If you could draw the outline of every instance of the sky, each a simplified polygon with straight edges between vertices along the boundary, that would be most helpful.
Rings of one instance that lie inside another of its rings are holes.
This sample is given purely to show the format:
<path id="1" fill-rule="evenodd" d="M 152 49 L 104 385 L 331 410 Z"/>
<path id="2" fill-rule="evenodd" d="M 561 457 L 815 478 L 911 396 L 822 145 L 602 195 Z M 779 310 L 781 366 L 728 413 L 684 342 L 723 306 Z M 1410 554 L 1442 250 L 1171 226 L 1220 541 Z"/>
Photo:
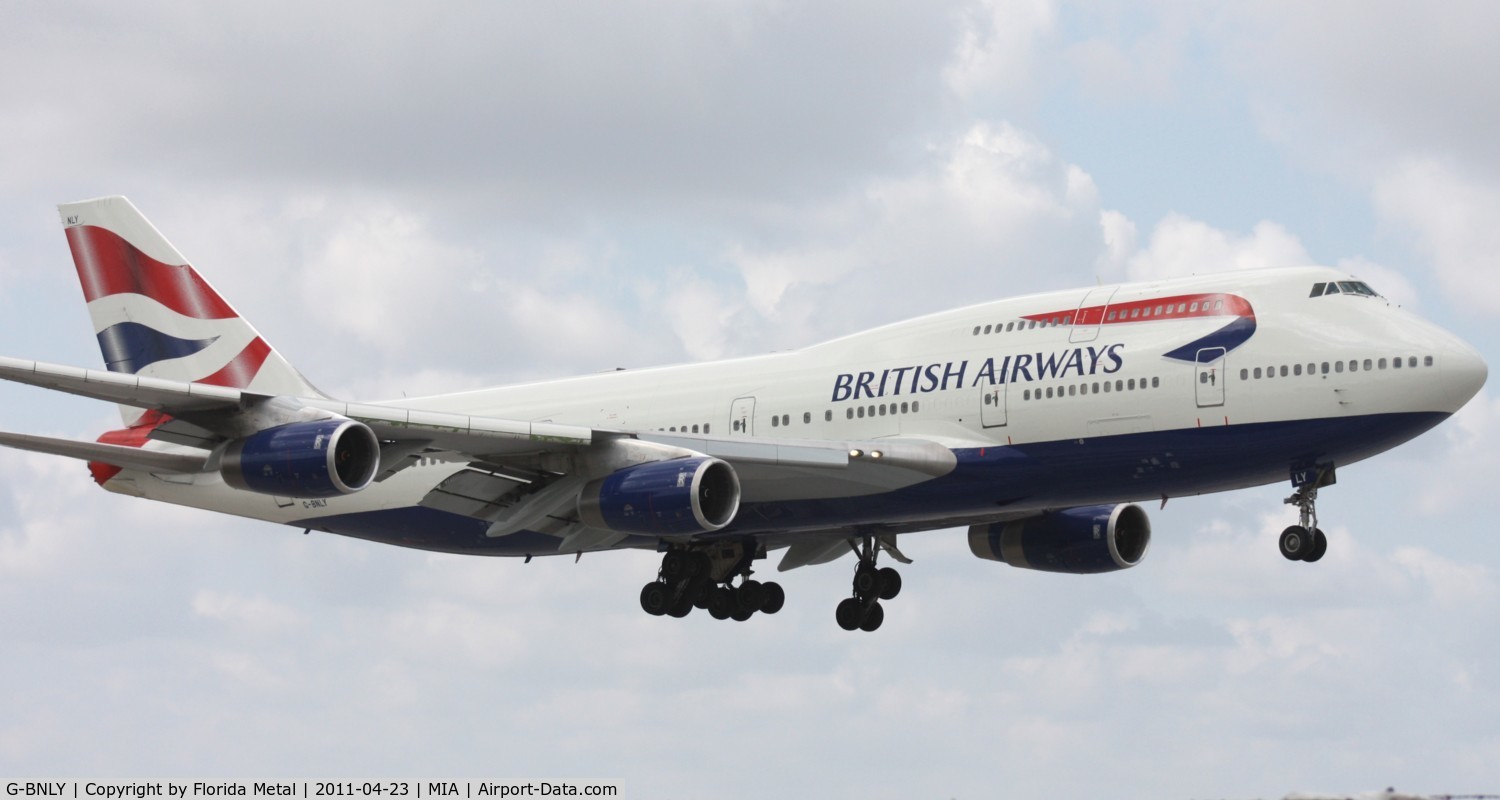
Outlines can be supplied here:
<path id="1" fill-rule="evenodd" d="M 815 3 L 663 0 L 487 3 L 8 3 L 0 31 L 0 354 L 82 366 L 101 363 L 54 206 L 87 197 L 124 193 L 314 383 L 338 398 L 375 399 L 784 350 L 929 312 L 1032 291 L 1245 268 L 1314 263 L 1340 267 L 1473 343 L 1493 365 L 1500 350 L 1500 88 L 1500 5 L 1482 0 L 1213 3 L 1010 0 Z M 742 623 L 647 617 L 636 600 L 658 557 L 617 552 L 530 562 L 433 555 L 128 499 L 99 490 L 78 461 L 0 451 L 0 769 L 5 778 L 617 779 L 630 797 L 1281 797 L 1291 792 L 1500 793 L 1500 545 L 1488 514 L 1500 455 L 1500 396 L 1490 387 L 1430 434 L 1367 462 L 1343 467 L 1318 504 L 1330 551 L 1318 565 L 1286 563 L 1274 541 L 1295 516 L 1280 485 L 1152 505 L 1152 548 L 1140 567 L 1100 577 L 1039 574 L 973 558 L 961 530 L 903 536 L 905 588 L 875 635 L 840 631 L 832 611 L 848 590 L 852 559 L 785 573 L 786 609 Z M 110 405 L 0 385 L 0 429 L 91 439 L 119 422 Z"/>

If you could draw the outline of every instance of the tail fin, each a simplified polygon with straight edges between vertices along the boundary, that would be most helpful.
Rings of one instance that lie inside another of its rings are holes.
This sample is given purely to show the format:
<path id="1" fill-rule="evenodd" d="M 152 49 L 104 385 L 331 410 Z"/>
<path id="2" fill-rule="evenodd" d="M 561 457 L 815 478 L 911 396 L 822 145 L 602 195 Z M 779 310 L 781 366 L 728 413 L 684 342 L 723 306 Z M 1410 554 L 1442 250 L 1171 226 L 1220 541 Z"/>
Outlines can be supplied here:
<path id="1" fill-rule="evenodd" d="M 105 364 L 112 371 L 245 389 L 265 394 L 323 397 L 235 311 L 125 197 L 116 196 L 60 205 L 59 210 Z M 121 406 L 127 426 L 139 419 L 142 410 Z"/>

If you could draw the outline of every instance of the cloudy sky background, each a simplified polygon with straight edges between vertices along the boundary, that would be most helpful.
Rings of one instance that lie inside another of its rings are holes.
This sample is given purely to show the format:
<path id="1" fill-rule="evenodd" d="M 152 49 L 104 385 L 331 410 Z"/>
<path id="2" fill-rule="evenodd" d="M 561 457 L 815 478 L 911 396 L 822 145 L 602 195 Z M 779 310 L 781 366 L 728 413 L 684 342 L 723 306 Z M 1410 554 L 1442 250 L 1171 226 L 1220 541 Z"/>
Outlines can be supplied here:
<path id="1" fill-rule="evenodd" d="M 1034 290 L 1260 266 L 1339 265 L 1476 344 L 1493 364 L 1500 349 L 1500 90 L 1500 6 L 1487 2 L 1262 2 L 1246 8 L 1186 2 L 672 2 L 448 4 L 437 11 L 375 4 L 57 4 L 11 0 L 0 38 L 0 354 L 94 367 L 100 361 L 55 211 L 57 202 L 124 193 L 313 381 L 337 396 L 371 399 L 784 349 L 931 311 Z M 1282 485 L 1172 503 L 1153 514 L 1154 547 L 1142 567 L 1102 578 L 1031 574 L 972 558 L 959 531 L 906 536 L 906 587 L 877 635 L 847 634 L 833 624 L 852 561 L 786 574 L 787 610 L 745 623 L 647 618 L 635 601 L 657 558 L 640 553 L 518 562 L 434 556 L 129 500 L 97 490 L 80 463 L 8 451 L 0 456 L 0 770 L 13 777 L 617 778 L 633 796 L 1278 797 L 1291 791 L 1500 792 L 1500 545 L 1489 513 L 1500 456 L 1500 397 L 1489 388 L 1435 432 L 1371 462 L 1345 468 L 1319 505 L 1331 552 L 1316 566 L 1284 562 L 1274 537 L 1294 516 Z M 87 439 L 118 423 L 112 406 L 4 385 L 0 428 Z"/>

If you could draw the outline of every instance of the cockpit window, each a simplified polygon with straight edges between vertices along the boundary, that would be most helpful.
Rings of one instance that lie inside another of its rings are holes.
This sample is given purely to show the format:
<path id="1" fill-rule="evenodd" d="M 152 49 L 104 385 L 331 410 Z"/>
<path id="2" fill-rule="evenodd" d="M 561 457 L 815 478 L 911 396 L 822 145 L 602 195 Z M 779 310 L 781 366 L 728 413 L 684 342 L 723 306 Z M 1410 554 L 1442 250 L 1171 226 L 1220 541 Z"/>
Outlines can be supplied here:
<path id="1" fill-rule="evenodd" d="M 1378 293 L 1363 281 L 1340 281 L 1336 282 L 1315 283 L 1309 297 L 1316 297 L 1324 295 L 1345 294 L 1372 297 L 1379 297 Z"/>

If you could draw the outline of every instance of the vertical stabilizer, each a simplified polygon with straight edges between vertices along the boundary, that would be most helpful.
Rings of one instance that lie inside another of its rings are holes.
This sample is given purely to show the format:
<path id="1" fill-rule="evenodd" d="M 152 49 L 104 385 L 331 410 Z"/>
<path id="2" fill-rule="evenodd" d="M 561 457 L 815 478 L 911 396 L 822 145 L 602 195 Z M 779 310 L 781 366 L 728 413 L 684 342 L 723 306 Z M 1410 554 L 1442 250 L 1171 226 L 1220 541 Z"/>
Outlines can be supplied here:
<path id="1" fill-rule="evenodd" d="M 312 397 L 322 396 L 244 320 L 126 198 L 116 196 L 59 205 L 59 210 L 106 367 L 111 371 L 239 388 L 267 394 Z M 139 420 L 141 409 L 121 407 L 127 425 Z"/>

